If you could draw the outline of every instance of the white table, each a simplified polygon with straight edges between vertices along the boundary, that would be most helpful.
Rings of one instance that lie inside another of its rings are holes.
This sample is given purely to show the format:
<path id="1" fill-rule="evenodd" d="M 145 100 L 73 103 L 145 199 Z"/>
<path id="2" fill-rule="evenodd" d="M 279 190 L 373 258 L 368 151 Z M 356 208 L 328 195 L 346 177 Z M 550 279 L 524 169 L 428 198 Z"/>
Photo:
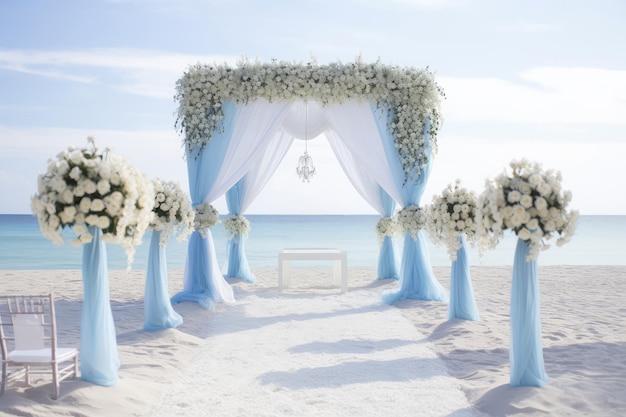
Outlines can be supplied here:
<path id="1" fill-rule="evenodd" d="M 334 285 L 341 286 L 341 293 L 347 292 L 347 253 L 338 249 L 328 248 L 287 248 L 278 254 L 278 286 L 281 291 L 284 286 L 289 286 L 291 278 L 291 273 L 292 261 L 328 260 L 333 262 L 333 267 Z"/>

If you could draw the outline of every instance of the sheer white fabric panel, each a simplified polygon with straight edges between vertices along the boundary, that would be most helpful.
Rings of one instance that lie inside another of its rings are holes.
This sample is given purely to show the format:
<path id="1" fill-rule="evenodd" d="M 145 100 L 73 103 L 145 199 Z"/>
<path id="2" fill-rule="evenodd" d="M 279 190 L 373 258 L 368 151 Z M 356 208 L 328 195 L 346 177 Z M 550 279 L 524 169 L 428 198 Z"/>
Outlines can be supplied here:
<path id="1" fill-rule="evenodd" d="M 372 179 L 364 165 L 358 162 L 346 146 L 339 135 L 333 131 L 327 131 L 326 135 L 333 151 L 350 182 L 360 195 L 382 216 L 384 216 L 384 210 L 381 198 L 380 188 L 377 182 Z"/>
<path id="2" fill-rule="evenodd" d="M 221 169 L 212 188 L 204 199 L 205 202 L 212 202 L 222 195 L 240 179 L 244 176 L 259 155 L 263 155 L 265 147 L 280 126 L 292 103 L 285 102 L 271 103 L 263 99 L 259 99 L 239 107 L 228 149 L 225 155 Z"/>
<path id="3" fill-rule="evenodd" d="M 349 151 L 353 154 L 353 158 L 361 164 L 373 181 L 379 183 L 382 188 L 397 201 L 402 201 L 401 195 L 390 172 L 386 154 L 369 102 L 348 102 L 338 105 L 329 105 L 323 108 L 325 116 L 333 130 L 339 135 Z"/>
<path id="4" fill-rule="evenodd" d="M 245 190 L 241 204 L 241 213 L 244 213 L 260 193 L 273 175 L 285 155 L 293 142 L 293 138 L 289 135 L 283 132 L 277 132 L 268 144 L 264 152 L 260 158 L 255 159 L 246 175 Z"/>

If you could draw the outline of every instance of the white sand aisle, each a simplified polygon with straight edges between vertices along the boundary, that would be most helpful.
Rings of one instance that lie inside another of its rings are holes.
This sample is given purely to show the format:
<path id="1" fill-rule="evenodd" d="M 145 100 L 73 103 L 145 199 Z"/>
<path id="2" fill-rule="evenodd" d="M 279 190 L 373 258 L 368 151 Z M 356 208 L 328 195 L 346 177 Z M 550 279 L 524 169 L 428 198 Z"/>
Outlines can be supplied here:
<path id="1" fill-rule="evenodd" d="M 381 304 L 378 294 L 362 290 L 340 295 L 296 293 L 280 293 L 275 290 L 248 292 L 236 287 L 237 303 L 226 307 L 210 321 L 210 335 L 189 368 L 171 386 L 161 405 L 151 413 L 152 417 L 205 415 L 224 416 L 399 416 L 478 416 L 478 412 L 471 408 L 456 379 L 449 376 L 445 366 L 412 324 L 396 309 Z"/>

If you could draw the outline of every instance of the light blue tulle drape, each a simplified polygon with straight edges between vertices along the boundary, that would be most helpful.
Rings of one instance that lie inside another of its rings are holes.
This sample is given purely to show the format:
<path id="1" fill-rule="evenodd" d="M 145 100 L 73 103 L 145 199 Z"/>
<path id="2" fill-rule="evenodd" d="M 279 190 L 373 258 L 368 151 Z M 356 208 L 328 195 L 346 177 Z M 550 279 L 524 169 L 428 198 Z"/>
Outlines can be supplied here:
<path id="1" fill-rule="evenodd" d="M 450 294 L 450 299 L 448 309 L 448 319 L 453 319 L 455 318 L 478 321 L 479 319 L 479 314 L 474 295 L 466 249 L 466 241 L 464 235 L 460 235 L 459 240 L 462 246 L 456 252 L 457 258 L 452 264 L 451 271 Z"/>
<path id="2" fill-rule="evenodd" d="M 399 279 L 398 264 L 395 252 L 393 239 L 389 236 L 385 236 L 380 246 L 377 269 L 378 277 L 379 280 L 388 279 Z M 380 187 L 381 200 L 384 211 L 384 216 L 389 217 L 393 216 L 395 209 L 396 203 L 391 196 Z"/>
<path id="3" fill-rule="evenodd" d="M 510 374 L 510 385 L 515 386 L 534 386 L 541 387 L 547 382 L 548 377 L 545 371 L 541 339 L 541 327 L 539 293 L 536 261 L 526 261 L 529 253 L 529 244 L 518 238 L 514 260 L 510 315 L 511 327 Z"/>
<path id="4" fill-rule="evenodd" d="M 80 373 L 83 380 L 104 386 L 114 386 L 118 381 L 118 372 L 120 365 L 118 354 L 115 328 L 110 303 L 106 245 L 101 241 L 102 231 L 98 228 L 90 226 L 89 231 L 93 236 L 92 242 L 83 245 L 82 262 L 82 275 L 84 290 L 84 297 L 81 316 L 80 345 Z"/>
<path id="5" fill-rule="evenodd" d="M 214 265 L 211 261 L 211 246 L 214 252 L 214 244 L 210 234 L 205 238 L 195 231 L 190 237 L 185 268 L 191 279 L 187 287 L 182 291 L 174 295 L 171 299 L 172 303 L 176 304 L 185 301 L 190 301 L 195 302 L 204 308 L 210 310 L 214 309 L 215 305 L 213 298 L 215 288 L 211 281 L 214 273 L 220 273 L 214 271 Z"/>
<path id="6" fill-rule="evenodd" d="M 144 330 L 153 331 L 176 327 L 184 322 L 182 318 L 172 307 L 168 291 L 168 277 L 166 257 L 166 247 L 160 245 L 161 231 L 153 231 L 150 244 L 148 259 L 146 282 L 144 300 Z"/>
<path id="7" fill-rule="evenodd" d="M 228 269 L 225 277 L 234 278 L 238 278 L 248 282 L 252 283 L 256 280 L 250 269 L 245 250 L 245 236 L 241 234 L 237 234 L 228 240 L 227 247 Z M 226 192 L 226 198 L 227 206 L 230 215 L 241 215 L 242 202 L 244 198 L 246 177 L 245 176 Z"/>
<path id="8" fill-rule="evenodd" d="M 186 148 L 186 155 L 191 202 L 194 207 L 204 202 L 205 197 L 216 180 L 222 166 L 232 132 L 237 109 L 234 103 L 227 101 L 221 106 L 224 114 L 222 129 L 217 129 L 212 133 L 211 140 L 201 152 L 197 149 Z M 174 295 L 171 300 L 174 304 L 186 301 L 192 301 L 209 310 L 214 307 L 213 292 L 215 286 L 212 282 L 218 274 L 222 279 L 221 271 L 214 271 L 214 266 L 210 249 L 213 245 L 211 230 L 207 229 L 205 238 L 197 231 L 193 232 L 189 240 L 185 274 L 186 278 L 184 290 Z"/>
<path id="9" fill-rule="evenodd" d="M 414 240 L 407 231 L 405 236 L 400 275 L 400 290 L 384 292 L 382 296 L 383 301 L 390 304 L 403 299 L 415 299 L 437 301 L 447 301 L 447 296 L 445 291 L 434 275 L 424 236 L 424 232 L 420 230 Z M 430 123 L 429 119 L 425 124 L 424 129 L 425 150 L 428 160 L 417 176 L 415 171 L 406 179 L 393 139 L 388 127 L 388 121 L 392 115 L 383 108 L 378 108 L 376 104 L 372 104 L 372 109 L 379 133 L 382 139 L 389 168 L 393 175 L 395 184 L 401 194 L 403 207 L 411 205 L 419 205 L 422 196 L 430 173 L 433 158 L 429 135 Z"/>

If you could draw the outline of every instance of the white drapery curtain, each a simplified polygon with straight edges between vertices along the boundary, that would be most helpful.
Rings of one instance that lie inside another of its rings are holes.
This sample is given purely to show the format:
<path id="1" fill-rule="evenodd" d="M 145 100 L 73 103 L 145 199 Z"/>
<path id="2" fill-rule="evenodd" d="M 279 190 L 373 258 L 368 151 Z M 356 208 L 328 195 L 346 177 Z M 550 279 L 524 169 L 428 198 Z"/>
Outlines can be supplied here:
<path id="1" fill-rule="evenodd" d="M 264 152 L 270 140 L 277 131 L 291 104 L 286 102 L 270 103 L 262 98 L 243 105 L 235 106 L 228 102 L 224 109 L 225 119 L 222 127 L 224 132 L 217 132 L 205 149 L 198 154 L 190 149 L 187 156 L 191 199 L 194 205 L 204 202 L 211 203 L 225 193 L 243 177 L 254 160 Z M 234 302 L 233 292 L 219 269 L 212 238 L 211 231 L 207 229 L 206 236 L 201 238 L 199 232 L 194 232 L 190 239 L 184 277 L 184 290 L 172 297 L 172 302 L 193 301 L 206 308 L 210 308 L 213 302 Z"/>
<path id="2" fill-rule="evenodd" d="M 293 142 L 293 138 L 283 132 L 277 132 L 269 142 L 261 156 L 254 160 L 244 177 L 226 192 L 226 199 L 230 215 L 242 216 L 263 189 L 278 167 L 284 156 Z M 249 267 L 245 251 L 245 237 L 238 233 L 229 238 L 227 250 L 227 262 L 225 270 L 225 275 L 230 278 L 238 278 L 251 283 L 255 281 L 255 277 Z"/>

